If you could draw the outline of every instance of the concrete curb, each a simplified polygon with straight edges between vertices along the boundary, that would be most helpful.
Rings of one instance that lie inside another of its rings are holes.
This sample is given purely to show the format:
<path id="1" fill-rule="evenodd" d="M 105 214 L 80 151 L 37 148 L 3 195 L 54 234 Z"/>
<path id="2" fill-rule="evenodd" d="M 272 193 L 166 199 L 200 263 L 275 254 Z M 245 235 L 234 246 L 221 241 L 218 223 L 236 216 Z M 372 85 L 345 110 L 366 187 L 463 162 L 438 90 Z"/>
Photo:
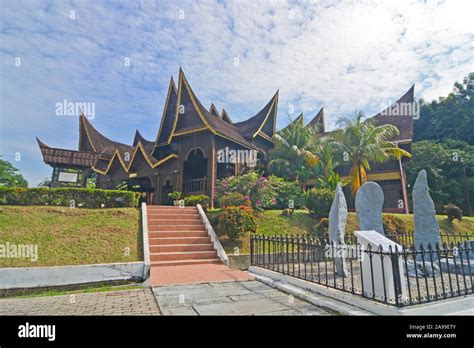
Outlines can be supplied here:
<path id="1" fill-rule="evenodd" d="M 317 306 L 330 309 L 343 315 L 356 316 L 373 315 L 375 314 L 353 306 L 337 301 L 331 299 L 318 296 L 314 293 L 292 285 L 281 281 L 275 280 L 274 279 L 250 272 L 250 274 L 254 276 L 256 280 L 295 297 L 313 304 Z"/>
<path id="2" fill-rule="evenodd" d="M 99 264 L 46 267 L 5 268 L 0 268 L 0 289 L 12 289 L 59 286 L 66 285 L 113 281 L 120 280 L 143 279 L 145 265 L 144 262 L 132 262 L 130 263 L 121 263 Z"/>
<path id="3" fill-rule="evenodd" d="M 149 246 L 148 232 L 147 213 L 147 207 L 145 202 L 142 202 L 141 208 L 142 220 L 142 228 L 143 248 L 144 262 L 143 279 L 147 279 L 149 278 L 151 263 L 150 259 Z"/>
<path id="4" fill-rule="evenodd" d="M 218 257 L 221 259 L 225 266 L 229 267 L 229 259 L 217 236 L 202 207 L 200 204 L 197 204 L 197 209 L 200 216 L 207 232 L 210 237 L 214 247 L 217 252 Z"/>

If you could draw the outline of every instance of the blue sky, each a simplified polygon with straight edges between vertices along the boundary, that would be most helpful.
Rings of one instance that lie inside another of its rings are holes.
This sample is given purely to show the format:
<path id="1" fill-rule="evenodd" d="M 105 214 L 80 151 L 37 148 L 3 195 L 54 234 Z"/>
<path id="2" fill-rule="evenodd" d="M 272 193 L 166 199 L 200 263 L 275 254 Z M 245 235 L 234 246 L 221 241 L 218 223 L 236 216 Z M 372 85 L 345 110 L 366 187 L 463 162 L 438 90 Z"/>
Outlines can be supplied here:
<path id="1" fill-rule="evenodd" d="M 453 83 L 473 71 L 473 48 L 474 36 L 471 15 L 474 11 L 473 1 L 458 0 L 436 1 L 397 1 L 369 0 L 300 2 L 275 0 L 205 1 L 38 1 L 0 0 L 0 155 L 20 169 L 32 187 L 51 174 L 51 168 L 42 162 L 35 135 L 50 146 L 76 149 L 78 142 L 78 119 L 74 116 L 55 116 L 55 104 L 64 101 L 96 103 L 96 114 L 91 123 L 112 140 L 131 143 L 137 127 L 147 139 L 154 139 L 158 128 L 170 76 L 177 77 L 180 65 L 197 95 L 206 107 L 214 102 L 219 110 L 224 107 L 234 121 L 246 119 L 261 109 L 276 91 L 280 89 L 278 127 L 287 124 L 290 110 L 294 110 L 293 118 L 303 111 L 307 121 L 324 105 L 327 127 L 333 128 L 338 117 L 360 109 L 370 116 L 399 97 L 415 82 L 417 96 L 429 100 L 451 92 Z"/>

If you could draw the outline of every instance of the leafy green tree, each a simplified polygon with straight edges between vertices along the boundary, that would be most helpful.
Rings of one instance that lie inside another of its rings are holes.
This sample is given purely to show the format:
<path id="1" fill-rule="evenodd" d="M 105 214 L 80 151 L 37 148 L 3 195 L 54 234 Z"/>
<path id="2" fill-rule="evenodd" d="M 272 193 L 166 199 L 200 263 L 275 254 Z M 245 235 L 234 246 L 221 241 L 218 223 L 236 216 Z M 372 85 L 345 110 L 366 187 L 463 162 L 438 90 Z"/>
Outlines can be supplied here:
<path id="1" fill-rule="evenodd" d="M 429 140 L 442 140 L 448 138 L 456 139 L 464 141 L 471 145 L 474 145 L 474 73 L 471 73 L 463 79 L 462 83 L 456 82 L 452 93 L 445 97 L 439 97 L 438 100 L 427 102 L 420 100 L 420 118 L 414 122 L 414 141 Z"/>
<path id="2" fill-rule="evenodd" d="M 11 163 L 0 158 L 0 186 L 13 187 L 27 187 L 28 183 L 21 174 L 18 169 L 15 168 Z"/>
<path id="3" fill-rule="evenodd" d="M 305 127 L 302 117 L 274 135 L 274 147 L 269 154 L 269 162 L 267 168 L 269 173 L 291 180 L 297 180 L 301 185 L 314 175 L 315 168 L 319 161 L 318 157 L 315 153 L 316 147 L 314 139 L 314 129 L 310 127 Z"/>
<path id="4" fill-rule="evenodd" d="M 47 177 L 45 178 L 39 183 L 37 187 L 50 187 L 52 181 L 50 177 Z"/>
<path id="5" fill-rule="evenodd" d="M 325 138 L 320 138 L 316 140 L 316 154 L 320 160 L 317 166 L 317 171 L 316 175 L 318 187 L 328 189 L 332 191 L 335 191 L 338 183 L 341 182 L 344 187 L 346 184 L 335 170 L 335 168 L 339 165 L 339 161 L 336 159 L 341 156 L 339 156 L 330 145 L 330 142 Z"/>
<path id="6" fill-rule="evenodd" d="M 417 142 L 413 144 L 413 158 L 406 166 L 407 182 L 412 188 L 419 170 L 426 169 L 428 176 L 428 182 L 430 189 L 430 194 L 435 204 L 436 209 L 438 213 L 443 213 L 445 205 L 452 203 L 460 207 L 463 211 L 465 215 L 470 215 L 473 206 L 472 199 L 474 195 L 474 181 L 472 177 L 474 170 L 474 146 L 470 145 L 463 141 L 448 139 L 443 142 L 428 141 L 426 140 Z M 410 188 L 408 193 L 411 194 Z"/>
<path id="7" fill-rule="evenodd" d="M 337 122 L 344 127 L 337 130 L 331 134 L 331 146 L 337 149 L 340 154 L 344 154 L 351 166 L 350 181 L 352 193 L 355 194 L 361 185 L 367 181 L 367 172 L 371 170 L 370 162 L 375 162 L 382 163 L 392 159 L 398 159 L 402 157 L 411 157 L 411 154 L 400 148 L 394 143 L 388 140 L 400 132 L 395 126 L 388 124 L 377 126 L 372 119 L 363 120 L 364 115 L 359 111 L 354 118 L 342 118 Z"/>

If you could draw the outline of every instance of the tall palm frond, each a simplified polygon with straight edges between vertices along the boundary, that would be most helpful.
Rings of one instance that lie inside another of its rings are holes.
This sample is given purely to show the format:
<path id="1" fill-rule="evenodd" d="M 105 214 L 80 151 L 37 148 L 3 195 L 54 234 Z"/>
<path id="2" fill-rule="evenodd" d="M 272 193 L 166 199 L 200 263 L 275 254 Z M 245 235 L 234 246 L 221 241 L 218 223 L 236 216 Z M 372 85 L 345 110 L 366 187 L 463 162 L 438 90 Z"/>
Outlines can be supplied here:
<path id="1" fill-rule="evenodd" d="M 350 178 L 351 184 L 351 191 L 354 195 L 361 185 L 367 181 L 367 172 L 370 171 L 370 162 L 375 162 L 382 163 L 392 159 L 400 159 L 403 157 L 411 157 L 410 153 L 398 147 L 396 143 L 391 142 L 390 139 L 399 134 L 399 130 L 394 126 L 390 124 L 380 125 L 376 125 L 372 119 L 364 120 L 363 113 L 359 112 L 352 118 L 342 118 L 336 123 L 343 126 L 343 128 L 333 132 L 329 140 L 331 148 L 335 149 L 347 159 L 351 166 Z"/>

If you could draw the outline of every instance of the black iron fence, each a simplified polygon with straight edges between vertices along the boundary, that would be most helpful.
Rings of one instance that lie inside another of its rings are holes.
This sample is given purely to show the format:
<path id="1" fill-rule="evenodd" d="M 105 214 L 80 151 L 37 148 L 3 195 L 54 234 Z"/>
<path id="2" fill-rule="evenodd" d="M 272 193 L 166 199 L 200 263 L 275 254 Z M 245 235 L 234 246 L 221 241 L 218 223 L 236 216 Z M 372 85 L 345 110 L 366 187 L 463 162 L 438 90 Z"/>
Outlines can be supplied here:
<path id="1" fill-rule="evenodd" d="M 253 235 L 251 239 L 251 265 L 267 269 L 387 304 L 401 307 L 473 294 L 474 252 L 472 243 L 467 241 L 463 242 L 415 248 L 414 246 L 392 247 L 376 247 L 350 243 L 336 245 L 309 238 L 294 236 L 273 236 Z"/>
<path id="2" fill-rule="evenodd" d="M 457 232 L 452 234 L 444 233 L 440 234 L 441 245 L 444 244 L 451 245 L 451 243 L 456 244 L 460 243 L 464 243 L 465 241 L 474 240 L 474 233 L 465 233 Z M 386 232 L 386 237 L 395 242 L 403 246 L 410 247 L 415 243 L 414 236 L 414 232 L 408 232 L 404 233 L 395 233 L 391 234 Z M 357 244 L 357 239 L 355 235 L 346 236 L 346 243 Z"/>

